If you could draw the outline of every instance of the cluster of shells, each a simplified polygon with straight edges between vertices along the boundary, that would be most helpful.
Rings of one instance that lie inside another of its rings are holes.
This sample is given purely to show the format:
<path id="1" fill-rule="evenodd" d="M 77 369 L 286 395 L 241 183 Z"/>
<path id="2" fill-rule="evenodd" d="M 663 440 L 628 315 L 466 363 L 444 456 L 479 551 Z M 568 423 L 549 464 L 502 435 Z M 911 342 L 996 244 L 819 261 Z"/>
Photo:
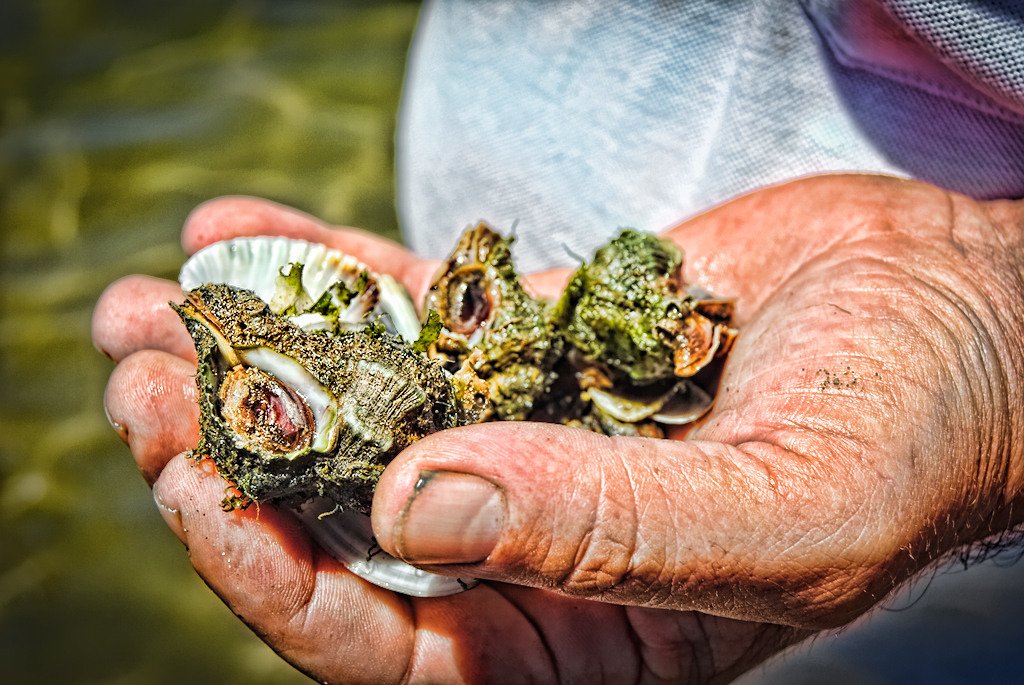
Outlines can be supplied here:
<path id="1" fill-rule="evenodd" d="M 532 298 L 521 286 L 511 259 L 511 242 L 482 223 L 468 230 L 434 280 L 418 314 L 408 294 L 395 280 L 325 246 L 281 238 L 243 238 L 211 245 L 190 258 L 179 277 L 187 299 L 175 307 L 197 345 L 201 440 L 195 455 L 212 458 L 229 484 L 226 510 L 262 501 L 280 502 L 298 511 L 329 551 L 348 544 L 343 560 L 352 567 L 373 543 L 367 521 L 350 518 L 368 513 L 374 485 L 387 463 L 409 444 L 437 430 L 492 420 L 527 420 L 555 422 L 612 435 L 664 437 L 666 427 L 692 425 L 711 408 L 723 358 L 737 333 L 730 325 L 732 304 L 686 285 L 681 278 L 682 254 L 671 242 L 627 228 L 577 270 L 557 303 Z M 381 573 L 418 574 L 410 584 L 401 578 L 394 589 L 415 594 L 444 594 L 467 587 L 462 581 L 439 590 L 417 570 L 390 559 Z M 328 513 L 347 530 L 338 540 L 338 526 L 316 525 Z"/>
<path id="2" fill-rule="evenodd" d="M 467 231 L 426 295 L 423 311 L 438 311 L 444 329 L 427 353 L 454 373 L 459 388 L 471 384 L 480 389 L 470 420 L 529 420 L 561 423 L 611 435 L 665 437 L 665 427 L 692 425 L 711 408 L 720 365 L 695 378 L 715 360 L 724 358 L 737 332 L 730 326 L 733 304 L 686 285 L 681 278 L 682 254 L 672 243 L 628 228 L 576 271 L 559 301 L 550 303 L 531 298 L 520 284 L 510 256 L 511 238 L 502 238 L 484 223 Z"/>

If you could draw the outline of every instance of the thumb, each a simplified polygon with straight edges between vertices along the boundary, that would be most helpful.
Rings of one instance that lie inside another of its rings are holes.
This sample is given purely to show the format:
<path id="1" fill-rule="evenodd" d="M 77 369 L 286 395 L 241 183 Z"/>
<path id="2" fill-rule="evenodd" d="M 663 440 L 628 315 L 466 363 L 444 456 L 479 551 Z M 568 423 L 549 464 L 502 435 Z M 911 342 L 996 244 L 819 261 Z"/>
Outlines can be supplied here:
<path id="1" fill-rule="evenodd" d="M 376 539 L 387 552 L 432 571 L 517 583 L 610 602 L 697 610 L 737 618 L 819 627 L 845 621 L 871 605 L 860 578 L 846 578 L 834 564 L 818 569 L 812 560 L 829 560 L 827 545 L 841 544 L 836 513 L 818 503 L 844 500 L 790 481 L 765 463 L 787 459 L 785 451 L 761 442 L 738 447 L 721 443 L 615 438 L 549 424 L 510 422 L 465 427 L 434 434 L 406 449 L 386 470 L 377 487 L 372 514 Z M 821 546 L 810 555 L 799 552 Z"/>

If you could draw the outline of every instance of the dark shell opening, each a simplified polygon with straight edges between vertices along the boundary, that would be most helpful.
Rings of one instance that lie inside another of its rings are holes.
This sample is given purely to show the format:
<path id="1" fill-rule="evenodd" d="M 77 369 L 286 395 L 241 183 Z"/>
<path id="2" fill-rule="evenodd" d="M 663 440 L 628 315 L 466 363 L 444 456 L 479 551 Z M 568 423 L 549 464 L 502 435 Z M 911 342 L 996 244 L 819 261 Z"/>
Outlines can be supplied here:
<path id="1" fill-rule="evenodd" d="M 445 324 L 451 331 L 469 337 L 489 320 L 495 307 L 494 299 L 489 287 L 484 269 L 470 267 L 460 269 L 452 276 L 447 285 L 448 298 Z"/>
<path id="2" fill-rule="evenodd" d="M 308 449 L 314 433 L 314 419 L 306 403 L 273 376 L 253 367 L 239 367 L 235 368 L 225 379 L 220 388 L 221 412 L 224 419 L 235 432 L 246 440 L 248 449 L 267 455 L 288 455 Z"/>

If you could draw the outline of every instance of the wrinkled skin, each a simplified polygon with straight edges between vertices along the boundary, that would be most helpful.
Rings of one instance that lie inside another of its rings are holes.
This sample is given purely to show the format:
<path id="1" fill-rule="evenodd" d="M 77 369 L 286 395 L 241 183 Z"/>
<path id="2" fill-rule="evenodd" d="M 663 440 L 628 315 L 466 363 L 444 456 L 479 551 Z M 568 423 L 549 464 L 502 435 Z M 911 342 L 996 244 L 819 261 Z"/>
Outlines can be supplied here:
<path id="1" fill-rule="evenodd" d="M 174 313 L 153 303 L 181 298 L 174 284 L 136 276 L 111 285 L 96 309 L 95 343 L 117 361 L 105 403 L 198 572 L 235 612 L 287 660 L 324 682 L 726 682 L 778 650 L 822 628 L 845 625 L 937 556 L 1021 522 L 1024 292 L 1021 276 L 1024 206 L 1011 202 L 979 203 L 920 184 L 876 176 L 817 177 L 758 191 L 695 218 L 668 233 L 687 253 L 685 278 L 713 292 L 736 297 L 740 334 L 724 375 L 721 395 L 708 421 L 685 441 L 609 438 L 559 426 L 510 422 L 466 427 L 431 435 L 404 451 L 386 470 L 374 498 L 373 526 L 383 548 L 410 559 L 476 562 L 435 569 L 495 580 L 451 599 L 414 600 L 367 585 L 317 549 L 290 516 L 267 509 L 223 514 L 218 507 L 224 485 L 180 456 L 197 440 L 193 360 L 185 331 L 170 324 Z M 298 213 L 259 201 L 229 198 L 204 205 L 188 220 L 183 239 L 189 253 L 218 238 L 271 233 L 317 240 L 350 252 L 375 269 L 388 269 L 421 298 L 436 265 L 361 233 L 331 230 Z M 430 526 L 431 484 L 409 502 L 422 469 L 479 474 L 498 486 L 504 522 L 499 537 L 461 547 Z M 555 296 L 567 274 L 547 272 L 530 280 L 532 290 Z"/>

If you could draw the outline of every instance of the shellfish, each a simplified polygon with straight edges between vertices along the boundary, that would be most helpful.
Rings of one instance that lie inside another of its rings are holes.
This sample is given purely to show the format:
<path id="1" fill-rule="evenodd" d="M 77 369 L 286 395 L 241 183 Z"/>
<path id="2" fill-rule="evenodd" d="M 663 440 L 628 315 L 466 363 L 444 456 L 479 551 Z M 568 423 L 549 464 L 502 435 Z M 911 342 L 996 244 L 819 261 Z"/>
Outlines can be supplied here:
<path id="1" fill-rule="evenodd" d="M 278 501 L 296 506 L 316 495 L 330 499 L 346 510 L 368 513 L 374 484 L 390 459 L 411 443 L 432 432 L 456 426 L 456 394 L 444 370 L 386 333 L 347 332 L 334 336 L 307 333 L 271 311 L 270 306 L 250 291 L 220 284 L 206 284 L 190 291 L 185 302 L 176 308 L 195 342 L 199 364 L 201 453 L 208 453 L 246 501 Z"/>
<path id="2" fill-rule="evenodd" d="M 462 591 L 476 582 L 427 574 L 385 554 L 375 545 L 367 516 L 374 484 L 388 462 L 407 445 L 435 431 L 490 419 L 559 421 L 612 435 L 664 436 L 660 425 L 693 423 L 713 404 L 715 360 L 724 356 L 737 332 L 729 326 L 733 305 L 682 282 L 682 254 L 672 243 L 628 228 L 576 272 L 556 305 L 530 298 L 520 284 L 511 260 L 511 242 L 482 222 L 467 231 L 434 280 L 423 305 L 428 317 L 422 328 L 410 298 L 396 281 L 326 247 L 282 238 L 243 238 L 210 246 L 188 260 L 180 277 L 187 301 L 176 308 L 197 346 L 202 439 L 197 454 L 209 453 L 231 485 L 224 508 L 244 506 L 251 501 L 272 501 L 293 508 L 316 540 L 354 572 L 375 583 L 406 594 L 436 596 Z"/>
<path id="3" fill-rule="evenodd" d="M 333 250 L 287 239 L 244 238 L 207 247 L 186 263 L 180 278 L 187 300 L 176 308 L 197 347 L 201 442 L 194 455 L 211 457 L 229 483 L 224 509 L 243 507 L 253 501 L 271 501 L 293 509 L 319 544 L 358 576 L 392 590 L 415 596 L 441 596 L 462 592 L 478 581 L 430 575 L 384 553 L 374 541 L 368 515 L 373 488 L 386 463 L 407 445 L 429 433 L 456 425 L 461 397 L 447 372 L 405 342 L 418 338 L 419 326 L 410 298 L 396 282 Z M 371 319 L 382 314 L 400 335 L 391 335 Z"/>
<path id="4" fill-rule="evenodd" d="M 437 311 L 444 328 L 427 354 L 444 362 L 450 371 L 474 375 L 485 383 L 488 407 L 478 412 L 478 419 L 495 418 L 502 420 L 522 420 L 528 418 L 540 399 L 547 393 L 554 378 L 552 368 L 562 353 L 562 341 L 549 314 L 547 303 L 531 298 L 523 288 L 513 266 L 510 248 L 514 238 L 503 238 L 486 223 L 482 222 L 465 232 L 455 249 L 434 280 L 425 298 L 424 309 Z"/>
<path id="5" fill-rule="evenodd" d="M 610 434 L 636 434 L 662 437 L 657 424 L 689 424 L 710 410 L 714 398 L 690 379 L 729 349 L 737 331 L 729 326 L 734 304 L 686 284 L 682 277 L 682 252 L 670 241 L 632 229 L 626 229 L 595 253 L 593 260 L 576 270 L 554 310 L 554 317 L 570 351 L 567 358 L 572 362 L 582 391 L 581 400 L 590 403 L 589 414 L 580 418 L 579 425 Z"/>
<path id="6" fill-rule="evenodd" d="M 580 267 L 573 276 L 557 306 L 555 316 L 568 341 L 586 363 L 602 365 L 618 378 L 628 378 L 632 383 L 644 384 L 675 376 L 689 377 L 708 364 L 725 342 L 726 347 L 734 334 L 728 325 L 733 309 L 731 301 L 690 294 L 681 276 L 682 253 L 672 242 L 647 233 L 625 228 L 614 240 L 596 251 L 593 261 Z"/>

